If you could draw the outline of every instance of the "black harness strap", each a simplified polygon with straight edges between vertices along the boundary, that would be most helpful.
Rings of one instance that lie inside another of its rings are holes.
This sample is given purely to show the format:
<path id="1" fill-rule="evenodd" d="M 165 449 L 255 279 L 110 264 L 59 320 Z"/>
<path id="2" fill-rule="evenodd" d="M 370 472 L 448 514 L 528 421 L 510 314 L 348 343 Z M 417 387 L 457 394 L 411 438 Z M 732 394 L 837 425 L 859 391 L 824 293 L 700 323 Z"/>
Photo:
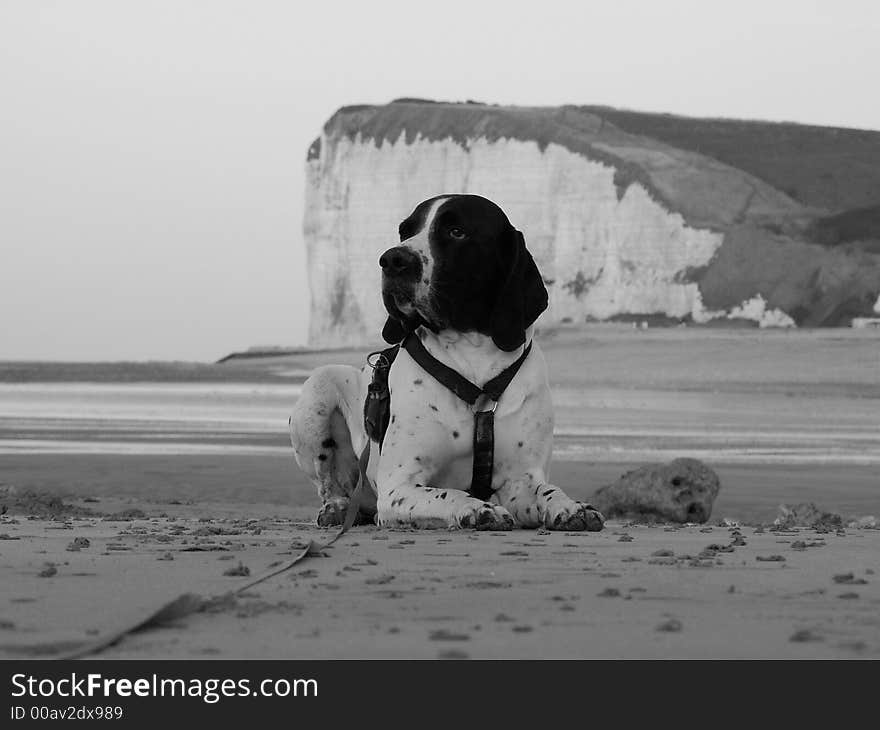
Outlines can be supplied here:
<path id="1" fill-rule="evenodd" d="M 472 407 L 482 395 L 494 402 L 493 407 L 489 410 L 475 412 L 473 449 L 474 453 L 472 479 L 468 492 L 477 499 L 488 500 L 493 493 L 491 488 L 494 460 L 494 412 L 498 400 L 515 376 L 531 350 L 531 341 L 524 349 L 519 358 L 481 388 L 465 378 L 455 370 L 442 363 L 427 351 L 417 334 L 411 332 L 400 345 L 428 374 Z"/>
<path id="2" fill-rule="evenodd" d="M 478 499 L 487 500 L 494 494 L 491 488 L 494 460 L 494 412 L 497 402 L 515 376 L 531 350 L 531 342 L 526 346 L 519 358 L 481 388 L 438 360 L 426 350 L 420 338 L 411 331 L 400 344 L 382 351 L 371 353 L 368 362 L 374 370 L 364 407 L 364 421 L 366 433 L 370 439 L 378 444 L 380 453 L 390 418 L 390 393 L 388 382 L 390 367 L 402 347 L 421 368 L 460 399 L 473 407 L 482 395 L 493 402 L 492 409 L 474 412 L 473 464 L 472 481 L 468 492 Z M 361 459 L 361 470 L 365 479 L 365 460 L 368 456 L 369 443 Z"/>
<path id="3" fill-rule="evenodd" d="M 411 332 L 404 340 L 401 345 L 420 366 L 440 383 L 470 405 L 474 405 L 481 395 L 485 395 L 493 401 L 497 401 L 513 379 L 530 352 L 531 341 L 518 359 L 498 375 L 490 380 L 481 388 L 465 378 L 456 371 L 441 362 L 428 352 L 417 334 Z"/>
<path id="4" fill-rule="evenodd" d="M 493 493 L 491 487 L 494 463 L 494 410 L 476 412 L 474 420 L 473 457 L 472 482 L 468 491 L 472 496 L 485 501 L 489 499 Z"/>
<path id="5" fill-rule="evenodd" d="M 483 394 L 483 390 L 454 370 L 438 360 L 427 351 L 418 335 L 411 333 L 403 341 L 401 345 L 420 367 L 459 398 L 470 405 L 474 405 L 479 397 Z"/>

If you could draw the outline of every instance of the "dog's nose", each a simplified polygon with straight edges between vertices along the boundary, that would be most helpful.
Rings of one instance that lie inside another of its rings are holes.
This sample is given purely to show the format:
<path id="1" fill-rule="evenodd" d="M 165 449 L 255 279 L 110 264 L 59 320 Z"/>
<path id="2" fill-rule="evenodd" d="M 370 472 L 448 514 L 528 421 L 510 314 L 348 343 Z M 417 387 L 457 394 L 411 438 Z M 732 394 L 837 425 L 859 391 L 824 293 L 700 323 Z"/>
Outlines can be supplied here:
<path id="1" fill-rule="evenodd" d="M 385 275 L 397 277 L 408 275 L 416 275 L 420 267 L 420 261 L 417 255 L 410 249 L 402 246 L 398 246 L 387 250 L 381 256 L 379 260 L 379 264 Z"/>

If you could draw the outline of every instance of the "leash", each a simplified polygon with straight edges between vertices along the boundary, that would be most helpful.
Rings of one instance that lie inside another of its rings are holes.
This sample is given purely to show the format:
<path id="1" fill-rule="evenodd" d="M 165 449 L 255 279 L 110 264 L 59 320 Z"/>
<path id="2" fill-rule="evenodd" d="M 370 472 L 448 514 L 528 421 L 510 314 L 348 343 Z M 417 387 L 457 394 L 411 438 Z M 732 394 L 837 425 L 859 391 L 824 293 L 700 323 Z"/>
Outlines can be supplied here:
<path id="1" fill-rule="evenodd" d="M 80 659 L 98 654 L 133 633 L 154 628 L 204 610 L 211 605 L 234 597 L 269 579 L 288 571 L 310 557 L 325 557 L 323 550 L 332 546 L 352 527 L 361 508 L 369 503 L 372 492 L 366 475 L 364 457 L 368 460 L 369 443 L 361 457 L 361 474 L 347 510 L 342 527 L 330 540 L 321 543 L 311 540 L 299 554 L 281 567 L 268 571 L 232 590 L 206 597 L 193 593 L 184 593 L 135 619 L 104 635 L 51 657 L 60 660 Z"/>

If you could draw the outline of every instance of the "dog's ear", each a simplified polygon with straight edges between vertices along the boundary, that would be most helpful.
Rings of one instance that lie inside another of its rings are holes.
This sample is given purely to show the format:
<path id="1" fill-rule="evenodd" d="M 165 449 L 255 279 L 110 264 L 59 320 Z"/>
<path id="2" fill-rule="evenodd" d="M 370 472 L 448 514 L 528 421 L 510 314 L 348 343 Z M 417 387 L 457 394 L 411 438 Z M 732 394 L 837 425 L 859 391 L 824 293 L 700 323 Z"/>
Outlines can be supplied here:
<path id="1" fill-rule="evenodd" d="M 520 231 L 512 228 L 506 242 L 505 240 L 503 254 L 508 267 L 503 277 L 491 315 L 491 336 L 496 346 L 503 351 L 513 351 L 525 343 L 525 331 L 548 306 L 548 296 L 543 280 L 531 255 L 526 247 L 523 235 Z"/>
<path id="2" fill-rule="evenodd" d="M 401 342 L 408 333 L 409 330 L 405 328 L 404 324 L 394 317 L 388 316 L 383 327 L 382 334 L 383 339 L 389 344 L 395 345 Z"/>

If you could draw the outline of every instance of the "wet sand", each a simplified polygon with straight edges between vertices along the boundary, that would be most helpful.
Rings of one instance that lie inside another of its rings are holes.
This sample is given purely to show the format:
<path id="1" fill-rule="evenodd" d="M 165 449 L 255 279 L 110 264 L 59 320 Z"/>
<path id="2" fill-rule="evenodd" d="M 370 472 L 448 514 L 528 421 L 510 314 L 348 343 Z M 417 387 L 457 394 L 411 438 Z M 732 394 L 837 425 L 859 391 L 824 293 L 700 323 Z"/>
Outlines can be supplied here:
<path id="1" fill-rule="evenodd" d="M 170 502 L 188 502 L 200 507 L 208 517 L 217 509 L 250 511 L 251 506 L 260 505 L 267 515 L 304 515 L 305 519 L 313 517 L 320 505 L 315 490 L 295 465 L 292 455 L 138 455 L 29 454 L 0 456 L 1 482 L 25 489 L 79 497 L 122 500 L 130 507 L 152 509 L 163 508 Z M 880 470 L 874 466 L 826 464 L 727 464 L 711 462 L 723 485 L 712 513 L 713 521 L 727 517 L 744 521 L 771 522 L 781 503 L 813 502 L 846 516 L 876 515 L 880 519 Z M 639 462 L 584 462 L 559 460 L 552 466 L 553 479 L 576 499 L 587 499 L 597 488 L 611 482 Z"/>

